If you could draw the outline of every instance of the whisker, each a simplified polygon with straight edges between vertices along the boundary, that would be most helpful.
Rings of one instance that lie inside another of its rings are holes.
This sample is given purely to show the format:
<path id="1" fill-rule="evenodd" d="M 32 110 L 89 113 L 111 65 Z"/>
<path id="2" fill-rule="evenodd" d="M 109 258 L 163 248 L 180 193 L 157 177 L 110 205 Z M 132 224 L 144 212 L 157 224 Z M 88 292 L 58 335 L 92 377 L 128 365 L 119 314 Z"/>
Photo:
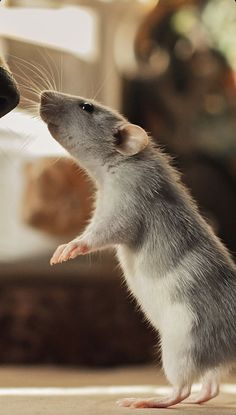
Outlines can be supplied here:
<path id="1" fill-rule="evenodd" d="M 48 63 L 48 62 L 45 58 L 45 57 L 42 52 L 40 48 L 38 51 L 44 62 L 46 63 L 47 67 L 46 67 L 41 64 L 38 65 L 41 67 L 43 73 L 45 73 L 49 82 L 50 89 L 49 87 L 49 89 L 53 90 L 57 90 L 56 85 L 56 83 L 54 73 L 51 67 Z M 44 48 L 44 54 L 46 54 L 49 58 L 50 60 L 50 54 L 48 53 L 47 52 L 46 48 Z"/>
<path id="2" fill-rule="evenodd" d="M 25 92 L 29 92 L 34 96 L 36 96 L 37 100 L 33 101 L 35 102 L 39 101 L 39 93 L 33 90 L 32 87 L 31 87 L 20 82 L 18 82 L 19 87 L 23 89 L 21 90 L 27 91 Z M 25 96 L 22 94 L 21 94 L 21 95 Z M 32 100 L 34 99 L 32 98 L 31 98 Z"/>
<path id="3" fill-rule="evenodd" d="M 18 77 L 26 82 L 27 82 L 27 86 L 32 85 L 33 85 L 32 89 L 38 94 L 41 89 L 36 80 L 31 79 L 27 73 L 27 69 L 28 70 L 32 71 L 33 70 L 26 65 L 22 64 L 22 62 L 14 62 L 15 67 L 17 68 L 18 72 L 15 72 L 14 74 L 17 80 Z M 35 72 L 33 72 L 34 74 L 35 76 Z M 37 76 L 39 75 L 37 74 L 36 74 Z"/>
<path id="4" fill-rule="evenodd" d="M 43 56 L 41 49 L 39 52 L 41 56 L 46 64 L 48 68 L 48 72 L 50 73 L 52 82 L 50 90 L 51 89 L 57 91 L 57 83 L 55 79 L 53 68 L 57 71 L 56 72 L 58 77 L 59 72 L 54 60 L 53 61 L 52 55 L 50 55 L 48 51 L 44 47 L 44 54 Z M 53 67 L 52 67 L 49 62 L 50 60 L 53 66 Z M 49 59 L 47 60 L 46 61 L 46 56 Z"/>
<path id="5" fill-rule="evenodd" d="M 23 110 L 31 113 L 32 116 L 37 114 L 37 116 L 39 112 L 39 108 L 32 105 L 33 104 L 24 103 Z"/>
<path id="6" fill-rule="evenodd" d="M 22 102 L 23 106 L 23 110 L 29 112 L 32 116 L 38 114 L 39 112 L 39 105 L 35 105 L 31 103 L 25 102 L 24 101 Z"/>
<path id="7" fill-rule="evenodd" d="M 104 85 L 108 82 L 110 77 L 111 77 L 112 73 L 112 72 L 111 68 L 108 73 L 106 75 L 104 79 L 101 83 L 101 84 L 98 88 L 92 99 L 95 100 L 96 100 L 97 97 L 100 93 L 104 87 Z"/>
<path id="8" fill-rule="evenodd" d="M 23 70 L 16 65 L 17 68 L 20 73 L 14 74 L 16 78 L 18 77 L 24 81 L 28 81 L 26 87 L 29 87 L 30 85 L 32 92 L 34 92 L 37 96 L 41 93 L 41 89 L 36 82 L 31 79 Z M 22 74 L 23 72 L 23 76 Z"/>
<path id="9" fill-rule="evenodd" d="M 21 62 L 20 65 L 27 71 L 34 75 L 42 84 L 46 86 L 46 90 L 47 89 L 51 89 L 51 85 L 50 81 L 43 72 L 40 71 L 39 67 L 37 68 L 32 65 L 34 64 L 31 64 L 32 67 L 29 66 Z M 24 71 L 24 73 L 27 77 L 27 79 L 31 81 L 40 91 L 42 90 L 41 83 L 40 86 L 39 86 L 35 79 L 33 81 Z M 19 69 L 19 65 L 18 63 L 18 67 Z M 45 87 L 43 87 L 44 88 L 45 90 Z M 22 71 L 21 72 L 22 74 Z"/>
<path id="10" fill-rule="evenodd" d="M 32 103 L 33 104 L 38 105 L 39 103 L 39 102 L 35 100 L 30 98 L 23 95 L 22 96 L 21 95 L 22 101 L 27 101 Z"/>
<path id="11" fill-rule="evenodd" d="M 37 63 L 30 62 L 24 59 L 17 56 L 12 55 L 8 55 L 11 56 L 18 61 L 18 64 L 21 64 L 24 68 L 32 73 L 36 76 L 46 85 L 47 89 L 53 89 L 52 87 L 52 83 L 50 79 L 51 73 L 47 71 L 47 69 L 37 62 Z M 52 80 L 53 82 L 53 78 L 52 76 Z"/>

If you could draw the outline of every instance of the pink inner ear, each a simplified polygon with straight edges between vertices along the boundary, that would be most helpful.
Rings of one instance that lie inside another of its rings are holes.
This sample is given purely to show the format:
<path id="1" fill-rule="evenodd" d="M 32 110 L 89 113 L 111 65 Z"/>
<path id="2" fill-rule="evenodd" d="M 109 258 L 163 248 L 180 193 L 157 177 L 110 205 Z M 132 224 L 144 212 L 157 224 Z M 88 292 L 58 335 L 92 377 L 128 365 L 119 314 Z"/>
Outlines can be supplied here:
<path id="1" fill-rule="evenodd" d="M 133 124 L 128 123 L 124 125 L 119 129 L 119 134 L 116 134 L 115 138 L 116 137 L 119 144 L 117 144 L 117 150 L 123 154 L 129 155 L 133 155 L 138 153 L 144 149 L 148 143 L 148 137 L 146 132 L 142 128 L 138 126 Z"/>
<path id="2" fill-rule="evenodd" d="M 124 132 L 129 136 L 138 137 L 143 140 L 144 140 L 148 139 L 146 131 L 141 127 L 137 125 L 129 123 L 128 123 L 124 125 L 118 130 L 122 133 L 124 133 Z"/>

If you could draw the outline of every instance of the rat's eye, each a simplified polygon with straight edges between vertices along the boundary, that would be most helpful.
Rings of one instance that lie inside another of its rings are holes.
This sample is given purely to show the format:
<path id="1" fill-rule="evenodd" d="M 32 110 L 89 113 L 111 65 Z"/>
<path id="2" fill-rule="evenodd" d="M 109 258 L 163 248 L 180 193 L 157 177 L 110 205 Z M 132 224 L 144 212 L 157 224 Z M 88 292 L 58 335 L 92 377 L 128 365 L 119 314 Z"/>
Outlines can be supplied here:
<path id="1" fill-rule="evenodd" d="M 84 103 L 79 104 L 80 108 L 85 111 L 89 113 L 93 113 L 94 109 L 94 108 L 93 104 L 92 104 L 88 102 L 84 102 Z"/>

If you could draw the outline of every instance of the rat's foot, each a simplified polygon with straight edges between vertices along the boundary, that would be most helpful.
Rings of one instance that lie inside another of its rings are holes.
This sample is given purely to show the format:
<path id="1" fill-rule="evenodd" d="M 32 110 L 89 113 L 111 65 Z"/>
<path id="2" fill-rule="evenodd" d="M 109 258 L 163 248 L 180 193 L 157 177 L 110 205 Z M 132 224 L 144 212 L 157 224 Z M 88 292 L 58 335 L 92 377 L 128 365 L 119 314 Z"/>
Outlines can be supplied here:
<path id="1" fill-rule="evenodd" d="M 194 396 L 191 397 L 184 402 L 184 403 L 189 404 L 200 404 L 208 401 L 212 399 L 218 395 L 219 393 L 219 383 L 215 381 L 210 381 L 208 382 L 203 384 L 202 388 L 200 392 Z"/>
<path id="2" fill-rule="evenodd" d="M 59 263 L 61 263 L 70 259 L 73 259 L 80 255 L 82 255 L 86 254 L 90 251 L 88 245 L 78 239 L 76 241 L 76 239 L 66 244 L 60 245 L 56 250 L 53 255 L 50 261 L 50 264 L 53 265 Z"/>
<path id="3" fill-rule="evenodd" d="M 116 402 L 119 406 L 135 408 L 166 408 L 173 405 L 180 403 L 190 395 L 190 388 L 188 387 L 184 387 L 186 388 L 179 389 L 174 390 L 172 395 L 168 396 L 167 397 L 160 400 L 156 398 L 125 398 L 118 401 Z"/>

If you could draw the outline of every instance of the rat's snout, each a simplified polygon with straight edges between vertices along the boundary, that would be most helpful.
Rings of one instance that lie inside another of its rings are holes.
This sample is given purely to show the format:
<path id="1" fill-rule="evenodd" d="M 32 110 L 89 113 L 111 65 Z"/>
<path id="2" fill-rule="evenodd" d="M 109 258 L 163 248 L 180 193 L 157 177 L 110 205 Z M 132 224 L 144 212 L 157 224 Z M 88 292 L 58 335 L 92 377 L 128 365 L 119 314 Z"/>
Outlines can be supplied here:
<path id="1" fill-rule="evenodd" d="M 63 128 L 63 123 L 65 112 L 65 100 L 63 94 L 48 90 L 44 90 L 41 94 L 40 115 L 43 121 L 46 123 L 51 134 L 56 140 L 60 141 L 61 132 Z"/>
<path id="2" fill-rule="evenodd" d="M 55 96 L 55 92 L 48 90 L 46 90 L 41 93 L 41 105 L 43 105 L 48 104 L 51 100 L 52 102 Z"/>
<path id="3" fill-rule="evenodd" d="M 59 95 L 57 92 L 46 90 L 41 93 L 41 105 L 43 105 L 55 102 L 59 97 L 60 93 Z"/>
<path id="4" fill-rule="evenodd" d="M 41 118 L 47 123 L 51 123 L 49 122 L 55 123 L 58 118 L 62 101 L 60 97 L 60 95 L 53 91 L 48 90 L 44 90 L 41 95 L 40 114 Z"/>
<path id="5" fill-rule="evenodd" d="M 46 109 L 47 107 L 48 111 L 51 106 L 56 107 L 59 100 L 58 98 L 58 94 L 56 92 L 48 90 L 46 90 L 41 93 L 41 106 L 40 108 Z"/>

